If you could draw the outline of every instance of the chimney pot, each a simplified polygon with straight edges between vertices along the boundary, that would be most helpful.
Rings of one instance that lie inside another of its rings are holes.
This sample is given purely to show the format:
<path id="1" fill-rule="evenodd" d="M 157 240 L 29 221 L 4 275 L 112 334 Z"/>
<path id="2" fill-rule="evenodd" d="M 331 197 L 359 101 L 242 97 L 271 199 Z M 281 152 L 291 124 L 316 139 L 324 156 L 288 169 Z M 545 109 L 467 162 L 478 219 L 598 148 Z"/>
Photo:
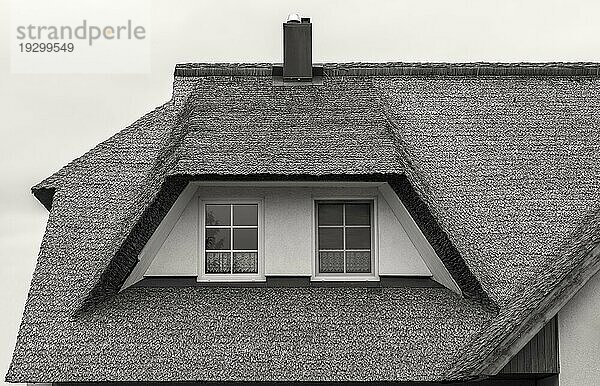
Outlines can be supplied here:
<path id="1" fill-rule="evenodd" d="M 287 22 L 290 23 L 294 22 L 296 23 L 300 23 L 302 20 L 299 15 L 295 13 L 290 13 L 287 18 Z"/>
<path id="2" fill-rule="evenodd" d="M 283 79 L 297 81 L 312 81 L 312 25 L 309 18 L 301 18 L 296 14 L 290 14 L 286 23 L 283 23 L 284 56 L 283 65 Z"/>

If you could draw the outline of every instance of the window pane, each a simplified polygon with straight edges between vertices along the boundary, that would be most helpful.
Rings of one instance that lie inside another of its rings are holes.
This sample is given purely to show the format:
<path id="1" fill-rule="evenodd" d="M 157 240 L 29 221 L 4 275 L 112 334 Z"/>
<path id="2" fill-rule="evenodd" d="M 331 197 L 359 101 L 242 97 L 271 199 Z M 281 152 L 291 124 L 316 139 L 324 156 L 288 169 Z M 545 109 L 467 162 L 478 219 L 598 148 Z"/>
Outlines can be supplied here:
<path id="1" fill-rule="evenodd" d="M 318 233 L 318 249 L 343 249 L 343 228 L 319 228 Z"/>
<path id="2" fill-rule="evenodd" d="M 258 252 L 234 252 L 233 257 L 233 273 L 258 273 Z"/>
<path id="3" fill-rule="evenodd" d="M 371 255 L 370 251 L 346 251 L 346 273 L 371 273 Z"/>
<path id="4" fill-rule="evenodd" d="M 318 204 L 318 225 L 343 225 L 343 204 Z"/>
<path id="5" fill-rule="evenodd" d="M 233 205 L 233 219 L 234 225 L 251 226 L 258 226 L 258 205 Z"/>
<path id="6" fill-rule="evenodd" d="M 370 225 L 370 204 L 346 204 L 345 212 L 346 216 L 346 225 Z"/>
<path id="7" fill-rule="evenodd" d="M 344 273 L 344 252 L 325 252 L 321 251 L 323 252 L 319 252 L 319 273 Z"/>
<path id="8" fill-rule="evenodd" d="M 205 270 L 207 274 L 224 273 L 226 274 L 231 273 L 230 260 L 230 252 L 206 252 L 206 259 Z"/>
<path id="9" fill-rule="evenodd" d="M 257 229 L 234 229 L 234 249 L 239 250 L 254 250 L 258 249 L 258 234 Z"/>
<path id="10" fill-rule="evenodd" d="M 225 250 L 230 249 L 230 228 L 211 228 L 206 229 L 205 250 Z"/>
<path id="11" fill-rule="evenodd" d="M 370 249 L 371 228 L 367 227 L 362 227 L 358 228 L 346 228 L 346 249 Z"/>
<path id="12" fill-rule="evenodd" d="M 206 214 L 205 219 L 206 225 L 210 226 L 221 225 L 230 225 L 230 205 L 206 205 Z"/>

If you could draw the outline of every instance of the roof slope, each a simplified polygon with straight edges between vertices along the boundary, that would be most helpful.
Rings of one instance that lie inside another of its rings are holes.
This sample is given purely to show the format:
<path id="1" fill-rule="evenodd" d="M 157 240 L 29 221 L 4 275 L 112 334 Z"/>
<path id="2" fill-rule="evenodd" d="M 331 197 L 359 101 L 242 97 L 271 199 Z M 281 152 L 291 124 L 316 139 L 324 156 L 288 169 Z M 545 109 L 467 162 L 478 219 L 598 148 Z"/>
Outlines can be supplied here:
<path id="1" fill-rule="evenodd" d="M 462 338 L 474 335 L 487 318 L 485 313 L 444 288 L 215 288 L 211 287 L 149 288 L 134 287 L 107 301 L 90 313 L 75 319 L 63 313 L 52 315 L 52 325 L 37 329 L 44 321 L 40 312 L 26 321 L 20 336 L 36 340 L 36 352 L 31 352 L 19 344 L 9 379 L 41 382 L 51 376 L 54 381 L 84 381 L 92 378 L 97 381 L 176 380 L 238 380 L 273 381 L 298 380 L 429 379 L 432 373 L 442 372 Z M 375 374 L 371 366 L 374 362 L 379 364 Z M 429 355 L 433 349 L 439 356 Z"/>
<path id="2" fill-rule="evenodd" d="M 274 87 L 271 77 L 243 77 L 181 78 L 175 80 L 174 99 L 186 98 L 183 108 L 187 120 L 182 126 L 185 136 L 177 153 L 177 163 L 171 173 L 192 175 L 217 174 L 292 174 L 301 175 L 402 173 L 402 166 L 398 161 L 394 143 L 385 118 L 381 113 L 379 94 L 371 81 L 363 79 L 328 78 L 326 87 L 301 86 L 293 87 Z"/>
<path id="3" fill-rule="evenodd" d="M 484 365 L 499 359 L 524 326 L 536 328 L 531 318 L 546 311 L 548 296 L 574 288 L 596 267 L 597 256 L 589 253 L 598 243 L 600 168 L 598 64 L 491 65 L 486 64 L 397 64 L 326 64 L 323 86 L 273 87 L 269 65 L 178 65 L 173 99 L 33 188 L 52 208 L 7 380 L 14 381 L 144 380 L 190 380 L 243 379 L 363 380 L 367 379 L 424 380 L 460 379 L 485 374 Z M 138 252 L 190 178 L 224 178 L 395 179 L 403 172 L 420 201 L 413 207 L 433 215 L 423 221 L 439 223 L 442 240 L 430 240 L 450 270 L 466 277 L 464 285 L 490 301 L 460 299 L 445 289 L 267 289 L 134 288 L 115 294 L 135 263 Z M 257 320 L 253 309 L 265 310 Z"/>
<path id="4" fill-rule="evenodd" d="M 428 78 L 419 77 L 403 78 L 386 77 L 376 81 L 389 102 L 389 112 L 399 129 L 413 161 L 429 188 L 441 221 L 483 285 L 500 305 L 510 302 L 516 294 L 522 292 L 553 264 L 556 253 L 568 243 L 584 218 L 598 208 L 600 181 L 600 140 L 600 81 L 596 78 L 530 77 Z"/>
<path id="5" fill-rule="evenodd" d="M 485 328 L 486 334 L 472 342 L 473 348 L 457 359 L 455 374 L 477 374 L 494 348 L 532 314 L 552 290 L 559 287 L 565 290 L 583 273 L 589 253 L 600 240 L 599 218 L 600 200 L 597 193 L 600 189 L 600 83 L 597 77 L 505 77 L 454 78 L 382 78 L 377 81 L 389 101 L 389 110 L 423 179 L 428 185 L 439 219 L 484 289 L 501 308 L 495 323 Z"/>

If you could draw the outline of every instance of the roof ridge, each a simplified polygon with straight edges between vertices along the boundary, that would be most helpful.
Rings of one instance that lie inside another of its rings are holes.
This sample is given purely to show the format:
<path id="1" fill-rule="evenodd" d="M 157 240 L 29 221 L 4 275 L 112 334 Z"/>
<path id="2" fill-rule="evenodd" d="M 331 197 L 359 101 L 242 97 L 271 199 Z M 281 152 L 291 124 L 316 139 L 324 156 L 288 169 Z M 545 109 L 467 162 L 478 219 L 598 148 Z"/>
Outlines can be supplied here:
<path id="1" fill-rule="evenodd" d="M 347 62 L 343 63 L 326 63 L 322 64 L 325 76 L 430 76 L 434 75 L 457 76 L 600 76 L 600 62 L 595 62 Z M 176 65 L 174 75 L 178 77 L 221 76 L 271 76 L 273 66 L 282 65 L 275 63 L 182 63 Z"/>

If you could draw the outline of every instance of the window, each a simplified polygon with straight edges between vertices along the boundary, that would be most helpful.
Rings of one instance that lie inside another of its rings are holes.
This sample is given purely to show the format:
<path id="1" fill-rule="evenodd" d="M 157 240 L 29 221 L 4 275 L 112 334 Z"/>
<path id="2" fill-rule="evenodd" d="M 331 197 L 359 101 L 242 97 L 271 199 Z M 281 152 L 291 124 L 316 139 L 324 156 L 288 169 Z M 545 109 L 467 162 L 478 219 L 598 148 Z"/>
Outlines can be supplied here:
<path id="1" fill-rule="evenodd" d="M 261 278 L 260 260 L 261 252 L 259 247 L 260 217 L 260 205 L 256 202 L 224 203 L 218 202 L 212 203 L 208 202 L 203 205 L 204 220 L 203 235 L 203 249 L 202 280 L 255 280 Z"/>
<path id="2" fill-rule="evenodd" d="M 347 202 L 331 201 L 321 201 L 316 203 L 316 241 L 317 247 L 316 276 L 367 277 L 374 277 L 373 218 L 373 201 L 351 201 Z"/>

